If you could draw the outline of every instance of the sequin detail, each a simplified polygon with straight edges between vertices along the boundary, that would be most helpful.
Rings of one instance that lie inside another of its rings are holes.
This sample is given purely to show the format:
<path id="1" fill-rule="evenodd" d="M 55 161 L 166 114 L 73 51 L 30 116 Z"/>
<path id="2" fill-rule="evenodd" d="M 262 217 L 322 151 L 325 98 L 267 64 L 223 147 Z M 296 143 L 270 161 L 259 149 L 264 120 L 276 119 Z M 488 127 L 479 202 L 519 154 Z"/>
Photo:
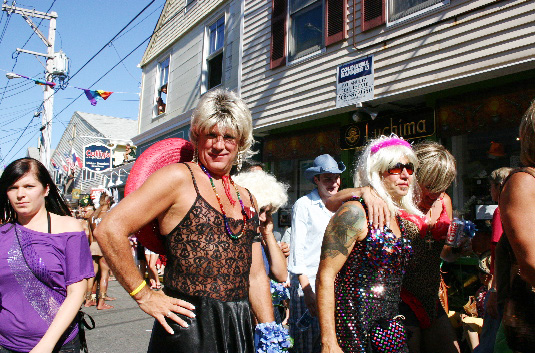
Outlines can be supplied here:
<path id="1" fill-rule="evenodd" d="M 335 297 L 336 301 L 335 318 L 336 332 L 341 349 L 345 352 L 359 352 L 366 353 L 367 339 L 366 335 L 370 330 L 381 319 L 389 320 L 398 315 L 398 307 L 400 295 L 401 281 L 412 252 L 411 242 L 406 238 L 404 229 L 398 219 L 402 232 L 401 238 L 397 238 L 387 227 L 382 231 L 370 228 L 367 235 L 363 241 L 356 243 L 346 262 L 335 278 Z"/>
<path id="2" fill-rule="evenodd" d="M 22 252 L 21 247 L 28 251 L 32 247 L 27 245 L 29 235 L 22 231 L 15 225 L 16 236 L 12 246 L 8 252 L 8 263 L 26 299 L 43 320 L 50 325 L 63 302 L 64 298 L 58 293 L 47 287 L 37 278 L 27 265 Z M 39 256 L 34 252 L 26 255 L 27 260 L 31 262 L 36 271 L 36 275 L 47 277 L 45 265 Z M 22 245 L 19 245 L 17 241 L 17 236 Z"/>

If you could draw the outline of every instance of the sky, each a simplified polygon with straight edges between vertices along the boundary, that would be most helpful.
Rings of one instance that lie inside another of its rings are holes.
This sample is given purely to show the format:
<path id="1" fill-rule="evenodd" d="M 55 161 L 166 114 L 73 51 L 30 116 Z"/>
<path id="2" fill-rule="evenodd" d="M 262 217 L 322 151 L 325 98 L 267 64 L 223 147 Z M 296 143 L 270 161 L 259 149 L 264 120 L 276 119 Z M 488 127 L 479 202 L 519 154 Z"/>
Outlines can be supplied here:
<path id="1" fill-rule="evenodd" d="M 57 13 L 56 28 L 55 52 L 63 51 L 69 59 L 71 77 L 66 88 L 55 93 L 54 100 L 51 148 L 55 148 L 74 112 L 78 111 L 137 120 L 142 72 L 138 65 L 148 44 L 145 40 L 152 34 L 162 10 L 165 0 L 146 1 L 132 0 L 20 0 L 14 6 L 49 13 L 53 11 Z M 8 15 L 4 10 L 0 14 L 0 168 L 19 158 L 26 156 L 28 147 L 37 147 L 42 117 L 33 117 L 43 101 L 43 87 L 23 78 L 7 79 L 6 73 L 11 72 L 33 78 L 44 79 L 45 58 L 25 53 L 16 53 L 16 47 L 40 53 L 46 53 L 46 46 L 19 14 Z M 106 100 L 99 100 L 96 106 L 92 106 L 81 90 L 73 87 L 87 88 L 115 92 Z M 84 67 L 83 66 L 149 4 L 147 8 L 109 45 Z M 49 21 L 32 18 L 43 34 L 48 37 Z M 142 43 L 140 47 L 134 51 L 120 64 L 107 74 L 110 69 Z M 14 1 L 8 0 L 6 5 L 11 5 Z M 103 75 L 102 79 L 94 84 Z"/>

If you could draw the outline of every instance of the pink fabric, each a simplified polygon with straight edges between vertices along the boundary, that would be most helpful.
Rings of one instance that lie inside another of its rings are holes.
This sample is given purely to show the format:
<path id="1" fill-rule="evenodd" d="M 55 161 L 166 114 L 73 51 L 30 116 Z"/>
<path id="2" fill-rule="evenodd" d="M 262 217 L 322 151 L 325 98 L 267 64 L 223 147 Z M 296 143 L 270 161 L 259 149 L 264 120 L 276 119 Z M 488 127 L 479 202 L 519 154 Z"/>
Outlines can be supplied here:
<path id="1" fill-rule="evenodd" d="M 490 246 L 491 254 L 491 260 L 490 273 L 494 275 L 494 270 L 495 252 L 496 246 L 500 239 L 503 233 L 503 231 L 499 207 L 497 207 L 494 212 L 492 220 L 492 225 L 491 242 Z"/>
<path id="2" fill-rule="evenodd" d="M 390 137 L 392 138 L 388 138 L 383 141 L 376 144 L 371 147 L 371 154 L 374 154 L 383 148 L 398 145 L 405 146 L 411 148 L 410 144 L 406 141 L 402 139 L 395 137 Z"/>

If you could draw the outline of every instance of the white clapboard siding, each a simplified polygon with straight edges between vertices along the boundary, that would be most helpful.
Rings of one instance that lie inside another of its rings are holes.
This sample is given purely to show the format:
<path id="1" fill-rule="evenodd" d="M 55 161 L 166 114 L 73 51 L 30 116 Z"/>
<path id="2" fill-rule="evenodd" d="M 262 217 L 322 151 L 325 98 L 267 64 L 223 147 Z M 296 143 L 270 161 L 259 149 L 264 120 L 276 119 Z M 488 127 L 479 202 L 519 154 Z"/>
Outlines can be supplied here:
<path id="1" fill-rule="evenodd" d="M 375 101 L 405 98 L 498 76 L 508 74 L 525 67 L 519 64 L 532 61 L 535 69 L 535 51 L 532 46 L 535 41 L 535 2 L 526 0 L 500 1 L 481 0 L 477 1 L 460 0 L 424 14 L 414 20 L 390 26 L 383 25 L 362 33 L 360 27 L 360 0 L 348 0 L 348 38 L 327 48 L 323 52 L 308 60 L 280 67 L 273 70 L 269 68 L 271 17 L 271 2 L 260 0 L 245 1 L 245 16 L 243 50 L 242 95 L 250 106 L 256 129 L 302 117 L 313 117 L 345 111 L 336 107 L 336 67 L 357 58 L 374 55 Z M 353 5 L 356 10 L 356 36 L 353 36 Z M 355 38 L 357 49 L 352 45 Z"/>
<path id="2" fill-rule="evenodd" d="M 222 0 L 199 0 L 195 1 L 186 8 L 186 0 L 167 0 L 158 22 L 155 28 L 155 34 L 151 39 L 142 59 L 141 66 L 143 66 L 158 56 L 164 51 L 170 47 L 188 31 L 195 27 L 198 23 L 204 20 L 212 11 L 226 1 Z"/>
<path id="3" fill-rule="evenodd" d="M 184 14 L 179 15 L 164 26 L 166 35 L 160 34 L 154 37 L 145 52 L 142 83 L 142 95 L 140 107 L 140 133 L 158 128 L 173 121 L 182 120 L 197 104 L 201 96 L 202 74 L 205 46 L 205 35 L 206 27 L 221 16 L 226 14 L 223 78 L 223 87 L 234 90 L 238 87 L 238 72 L 239 71 L 241 0 L 221 1 L 198 1 L 187 7 L 188 11 Z M 166 112 L 156 117 L 155 111 L 159 76 L 159 62 L 169 57 L 169 67 L 168 90 L 166 98 Z M 184 5 L 185 1 L 178 1 L 168 0 L 160 18 L 157 28 L 164 23 L 164 18 L 169 18 L 179 4 Z"/>

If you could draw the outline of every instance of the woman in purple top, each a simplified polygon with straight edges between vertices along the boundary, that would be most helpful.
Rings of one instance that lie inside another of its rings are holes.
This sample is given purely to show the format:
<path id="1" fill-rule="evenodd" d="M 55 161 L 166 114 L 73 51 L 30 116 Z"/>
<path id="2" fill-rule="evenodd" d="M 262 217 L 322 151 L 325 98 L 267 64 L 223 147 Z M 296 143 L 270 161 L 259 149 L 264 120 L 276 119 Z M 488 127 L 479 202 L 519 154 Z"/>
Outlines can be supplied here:
<path id="1" fill-rule="evenodd" d="M 85 233 L 77 220 L 69 216 L 70 211 L 61 197 L 46 168 L 37 160 L 30 158 L 22 158 L 11 163 L 4 171 L 0 179 L 0 265 L 0 353 L 9 352 L 79 352 L 78 326 L 75 319 L 85 294 L 86 279 L 94 276 L 90 252 Z"/>

